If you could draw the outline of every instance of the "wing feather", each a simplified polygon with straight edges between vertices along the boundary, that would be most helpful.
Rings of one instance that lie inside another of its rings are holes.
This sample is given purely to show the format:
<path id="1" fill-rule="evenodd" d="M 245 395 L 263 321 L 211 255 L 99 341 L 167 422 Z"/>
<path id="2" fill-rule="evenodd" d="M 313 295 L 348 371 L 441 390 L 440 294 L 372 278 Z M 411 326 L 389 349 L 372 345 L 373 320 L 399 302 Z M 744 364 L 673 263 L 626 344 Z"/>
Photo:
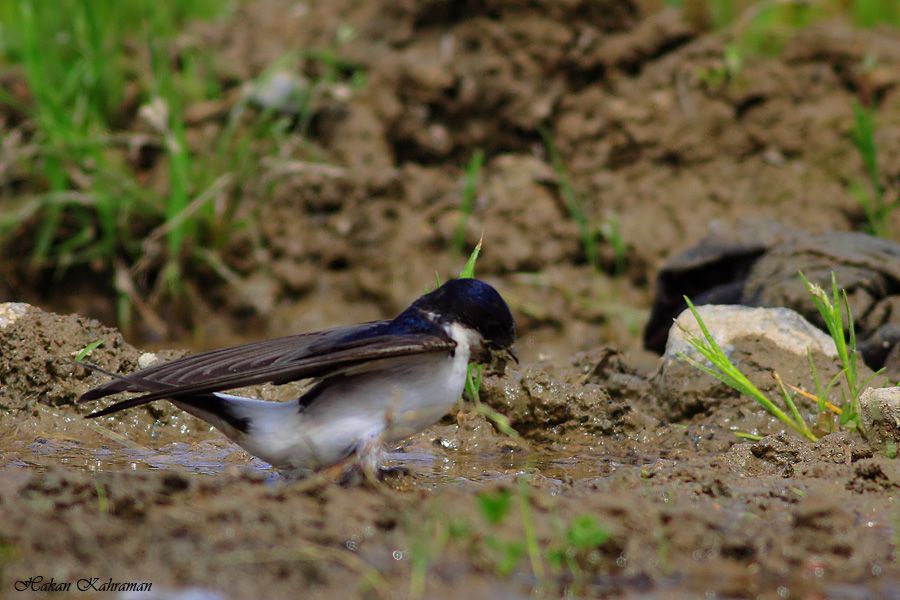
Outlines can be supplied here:
<path id="1" fill-rule="evenodd" d="M 376 360 L 427 353 L 451 351 L 456 345 L 449 337 L 436 333 L 382 334 L 385 322 L 374 322 L 358 326 L 344 327 L 317 333 L 297 335 L 205 352 L 135 372 L 88 391 L 78 401 L 86 402 L 124 391 L 148 392 L 141 396 L 124 400 L 89 416 L 100 416 L 163 398 L 175 399 L 200 395 L 268 382 L 279 383 L 332 375 Z"/>
<path id="2" fill-rule="evenodd" d="M 86 402 L 124 391 L 153 391 L 168 387 L 176 387 L 201 381 L 212 381 L 221 376 L 249 373 L 279 365 L 288 365 L 305 357 L 328 352 L 328 348 L 338 349 L 357 340 L 369 338 L 378 333 L 388 321 L 378 321 L 363 324 L 283 337 L 207 351 L 137 371 L 129 375 L 120 376 L 115 380 L 92 389 L 82 395 L 79 401 Z"/>

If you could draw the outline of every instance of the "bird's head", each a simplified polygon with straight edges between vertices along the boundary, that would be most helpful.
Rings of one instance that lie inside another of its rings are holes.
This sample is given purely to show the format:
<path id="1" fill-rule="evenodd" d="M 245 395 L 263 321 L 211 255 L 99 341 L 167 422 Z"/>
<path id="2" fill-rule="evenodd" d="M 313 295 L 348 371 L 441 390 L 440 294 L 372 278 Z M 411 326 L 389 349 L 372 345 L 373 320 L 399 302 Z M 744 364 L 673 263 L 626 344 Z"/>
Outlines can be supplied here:
<path id="1" fill-rule="evenodd" d="M 509 308 L 501 296 L 492 286 L 478 279 L 467 278 L 449 280 L 434 291 L 424 295 L 414 302 L 411 308 L 419 311 L 436 323 L 444 326 L 457 325 L 467 334 L 473 360 L 477 362 L 491 362 L 500 356 L 518 361 L 511 350 L 516 337 L 515 323 Z"/>

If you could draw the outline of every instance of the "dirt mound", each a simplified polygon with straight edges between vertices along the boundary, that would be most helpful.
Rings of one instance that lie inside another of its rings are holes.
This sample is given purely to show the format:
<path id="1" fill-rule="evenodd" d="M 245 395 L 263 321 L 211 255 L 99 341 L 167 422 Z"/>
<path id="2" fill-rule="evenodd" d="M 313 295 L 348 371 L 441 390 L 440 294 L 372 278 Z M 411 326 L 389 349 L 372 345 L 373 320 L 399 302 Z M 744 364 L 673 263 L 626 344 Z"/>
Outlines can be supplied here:
<path id="1" fill-rule="evenodd" d="M 112 371 L 129 371 L 137 368 L 140 353 L 125 342 L 121 334 L 116 330 L 102 325 L 95 320 L 74 315 L 64 316 L 46 312 L 24 304 L 7 303 L 0 305 L 0 312 L 6 315 L 0 322 L 0 378 L 3 382 L 2 392 L 6 409 L 27 410 L 36 402 L 54 406 L 72 405 L 80 394 L 87 390 L 96 380 L 89 377 L 91 372 L 74 362 L 80 350 L 96 342 L 101 342 L 98 350 L 92 354 L 91 359 L 98 361 L 98 365 Z"/>

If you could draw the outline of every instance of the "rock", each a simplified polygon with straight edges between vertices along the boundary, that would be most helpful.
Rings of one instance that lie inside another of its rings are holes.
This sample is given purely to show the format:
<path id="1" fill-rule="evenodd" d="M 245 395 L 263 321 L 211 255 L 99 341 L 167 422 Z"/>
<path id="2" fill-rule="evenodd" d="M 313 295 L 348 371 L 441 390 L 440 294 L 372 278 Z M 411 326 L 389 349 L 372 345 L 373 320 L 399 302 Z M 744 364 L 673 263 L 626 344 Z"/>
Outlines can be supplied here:
<path id="1" fill-rule="evenodd" d="M 900 387 L 891 387 L 887 388 L 870 388 L 864 391 L 860 398 L 861 416 L 864 429 L 869 437 L 870 441 L 877 450 L 882 450 L 893 444 L 895 449 L 900 442 Z"/>
<path id="2" fill-rule="evenodd" d="M 744 306 L 706 305 L 696 309 L 717 343 L 728 353 L 728 349 L 736 340 L 746 337 L 764 338 L 779 348 L 805 358 L 808 349 L 836 358 L 837 353 L 832 339 L 793 310 L 785 308 L 753 308 Z M 664 357 L 673 358 L 680 352 L 696 358 L 702 358 L 687 341 L 687 335 L 702 335 L 699 326 L 689 309 L 680 314 L 670 332 Z"/>
<path id="3" fill-rule="evenodd" d="M 670 258 L 659 272 L 653 309 L 644 333 L 644 347 L 659 352 L 663 352 L 670 322 L 685 306 L 681 295 L 687 294 L 695 304 L 720 304 L 792 308 L 819 328 L 824 329 L 824 324 L 798 272 L 803 272 L 810 280 L 830 292 L 832 272 L 841 288 L 845 288 L 854 318 L 859 348 L 867 365 L 873 369 L 887 367 L 886 376 L 900 378 L 900 362 L 896 361 L 900 344 L 900 243 L 860 233 L 834 232 L 811 234 L 774 223 L 760 222 L 743 222 L 732 227 L 715 229 L 696 245 Z"/>
<path id="4" fill-rule="evenodd" d="M 707 305 L 697 307 L 698 312 L 715 340 L 730 359 L 759 389 L 773 398 L 778 395 L 773 375 L 776 370 L 786 383 L 812 388 L 812 376 L 808 364 L 807 351 L 811 351 L 819 376 L 827 381 L 837 370 L 837 354 L 832 340 L 793 310 L 782 308 L 753 308 L 742 306 Z M 659 371 L 652 381 L 660 399 L 662 411 L 668 418 L 681 419 L 710 410 L 729 398 L 736 398 L 736 393 L 716 379 L 702 373 L 679 357 L 683 354 L 700 361 L 706 361 L 687 341 L 687 335 L 701 335 L 699 327 L 690 311 L 685 310 L 671 328 Z M 743 398 L 735 401 L 753 406 L 753 400 Z"/>
<path id="5" fill-rule="evenodd" d="M 0 304 L 0 329 L 4 329 L 26 314 L 30 306 L 28 304 L 16 302 L 8 302 Z"/>
<path id="6" fill-rule="evenodd" d="M 138 358 L 138 368 L 143 369 L 148 368 L 157 364 L 160 362 L 160 358 L 156 353 L 150 352 L 143 352 Z"/>
<path id="7" fill-rule="evenodd" d="M 650 317 L 644 331 L 644 347 L 659 353 L 664 351 L 672 320 L 686 307 L 682 295 L 688 295 L 695 304 L 742 304 L 741 295 L 748 273 L 756 261 L 769 250 L 797 234 L 796 230 L 778 223 L 764 221 L 741 223 L 733 227 L 723 227 L 713 224 L 708 235 L 693 246 L 670 257 L 659 271 L 656 283 L 656 293 Z"/>

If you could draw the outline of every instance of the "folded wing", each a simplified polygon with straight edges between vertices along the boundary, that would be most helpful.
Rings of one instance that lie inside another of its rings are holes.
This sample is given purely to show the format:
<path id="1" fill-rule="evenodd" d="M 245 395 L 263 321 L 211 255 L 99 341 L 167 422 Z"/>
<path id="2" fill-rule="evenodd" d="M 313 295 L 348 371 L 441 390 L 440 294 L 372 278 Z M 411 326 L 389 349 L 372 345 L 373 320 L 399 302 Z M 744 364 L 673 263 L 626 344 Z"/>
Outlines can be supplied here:
<path id="1" fill-rule="evenodd" d="M 441 332 L 428 333 L 386 334 L 387 321 L 365 324 L 279 338 L 200 353 L 125 375 L 83 394 L 78 401 L 87 402 L 125 391 L 148 393 L 118 403 L 89 416 L 100 416 L 163 398 L 178 399 L 268 382 L 279 384 L 308 378 L 328 376 L 376 360 L 434 352 L 451 351 L 456 344 Z"/>

